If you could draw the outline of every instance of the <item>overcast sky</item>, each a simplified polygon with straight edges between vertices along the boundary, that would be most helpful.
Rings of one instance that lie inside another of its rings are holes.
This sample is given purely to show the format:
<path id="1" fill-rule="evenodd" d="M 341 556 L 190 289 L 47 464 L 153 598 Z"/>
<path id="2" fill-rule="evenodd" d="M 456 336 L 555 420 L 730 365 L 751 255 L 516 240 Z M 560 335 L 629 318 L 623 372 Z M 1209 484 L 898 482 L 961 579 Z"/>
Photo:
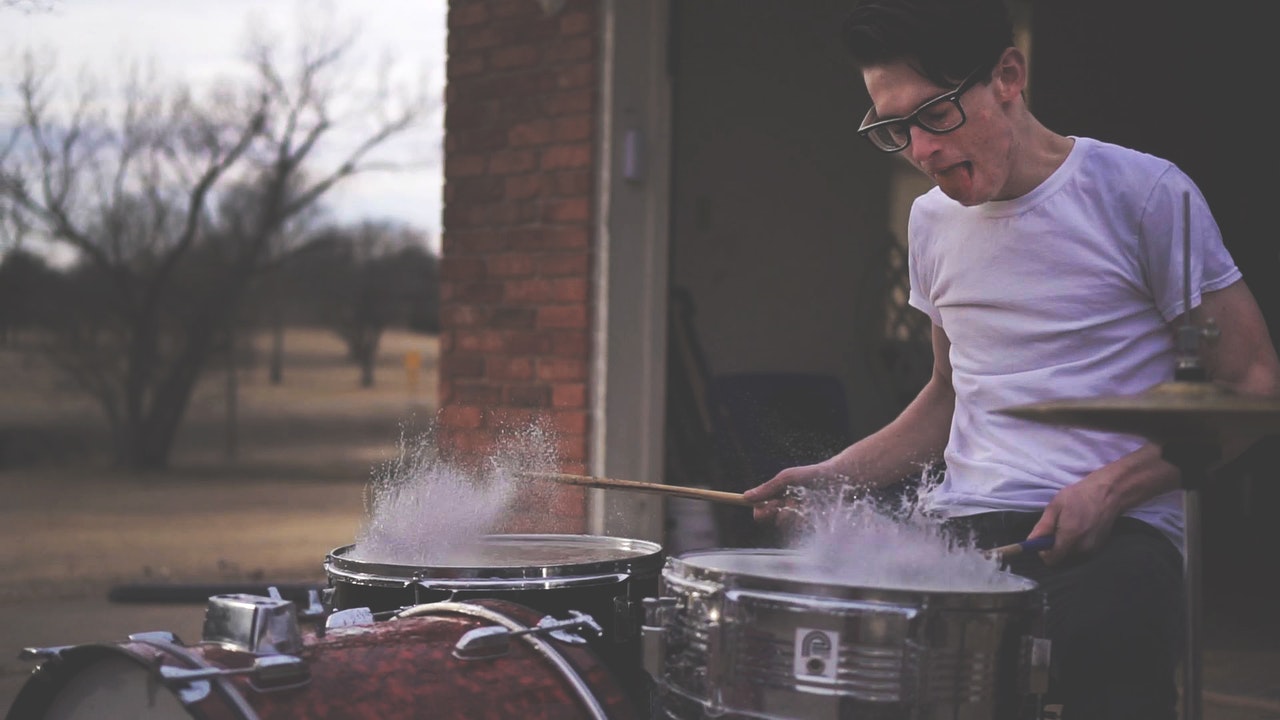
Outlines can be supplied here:
<path id="1" fill-rule="evenodd" d="M 62 76 L 72 81 L 81 67 L 117 79 L 128 60 L 143 62 L 154 60 L 163 77 L 197 87 L 244 67 L 242 58 L 250 26 L 269 29 L 283 39 L 298 31 L 300 12 L 317 12 L 329 8 L 345 27 L 359 28 L 359 49 L 372 66 L 384 51 L 397 62 L 399 80 L 425 83 L 438 109 L 418 133 L 396 149 L 402 156 L 431 159 L 423 169 L 361 175 L 335 190 L 326 200 L 336 215 L 345 219 L 396 218 L 426 229 L 433 238 L 433 248 L 439 249 L 442 174 L 438 149 L 441 142 L 447 0 L 195 0 L 46 0 L 53 10 L 27 12 L 0 4 L 0 72 L 10 88 L 25 49 L 55 52 Z M 0 112 L 11 112 L 12 102 L 0 97 Z"/>

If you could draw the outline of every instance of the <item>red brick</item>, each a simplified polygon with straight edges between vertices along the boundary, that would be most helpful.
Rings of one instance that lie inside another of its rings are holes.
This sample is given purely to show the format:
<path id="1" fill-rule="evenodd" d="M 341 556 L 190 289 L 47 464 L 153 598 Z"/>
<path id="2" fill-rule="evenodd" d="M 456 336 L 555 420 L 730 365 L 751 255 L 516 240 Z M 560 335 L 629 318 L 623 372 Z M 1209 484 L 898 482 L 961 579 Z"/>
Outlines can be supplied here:
<path id="1" fill-rule="evenodd" d="M 506 339 L 506 351 L 513 354 L 537 356 L 549 354 L 552 350 L 553 340 L 545 331 L 532 331 L 525 332 L 510 332 Z"/>
<path id="2" fill-rule="evenodd" d="M 538 48 L 532 45 L 526 44 L 499 48 L 491 51 L 489 57 L 490 64 L 494 69 L 505 70 L 516 68 L 530 67 L 537 64 L 541 54 Z"/>
<path id="3" fill-rule="evenodd" d="M 520 200 L 534 198 L 543 194 L 546 184 L 546 176 L 539 174 L 532 174 L 507 177 L 504 194 L 507 199 Z"/>
<path id="4" fill-rule="evenodd" d="M 495 353 L 502 352 L 504 348 L 504 338 L 501 333 L 489 330 L 467 330 L 460 329 L 455 332 L 456 352 Z"/>
<path id="5" fill-rule="evenodd" d="M 444 172 L 447 178 L 457 178 L 483 175 L 486 171 L 489 159 L 483 155 L 461 155 L 449 153 L 446 157 Z"/>
<path id="6" fill-rule="evenodd" d="M 533 329 L 536 325 L 536 309 L 527 307 L 502 307 L 492 310 L 490 323 L 493 328 L 527 330 Z M 508 344 L 508 351 L 518 352 Z"/>
<path id="7" fill-rule="evenodd" d="M 564 330 L 557 332 L 552 336 L 552 347 L 550 354 L 559 357 L 576 357 L 583 358 L 588 356 L 589 349 L 588 336 L 584 328 L 578 331 Z"/>
<path id="8" fill-rule="evenodd" d="M 546 97 L 544 101 L 544 113 L 550 116 L 569 115 L 573 114 L 590 113 L 594 107 L 594 95 L 592 90 L 576 90 L 555 93 Z"/>
<path id="9" fill-rule="evenodd" d="M 563 462 L 585 462 L 587 456 L 586 451 L 587 445 L 585 436 L 565 436 L 558 439 L 557 446 L 559 456 Z"/>
<path id="10" fill-rule="evenodd" d="M 561 472 L 570 474 L 585 475 L 588 473 L 585 463 L 581 462 L 576 462 L 574 463 L 562 463 L 561 468 Z"/>
<path id="11" fill-rule="evenodd" d="M 555 75 L 555 89 L 564 90 L 593 86 L 596 77 L 595 64 L 587 62 L 564 66 Z"/>
<path id="12" fill-rule="evenodd" d="M 540 160 L 540 166 L 542 170 L 551 170 L 589 168 L 592 162 L 592 149 L 589 143 L 577 143 L 552 146 L 542 152 Z"/>
<path id="13" fill-rule="evenodd" d="M 537 3 L 529 0 L 497 0 L 492 3 L 493 17 L 509 20 L 513 18 L 521 18 L 530 24 L 535 23 L 545 17 L 538 9 Z"/>
<path id="14" fill-rule="evenodd" d="M 506 175 L 529 172 L 537 166 L 537 156 L 533 151 L 522 150 L 520 151 L 507 151 L 493 154 L 489 161 L 489 172 L 493 174 Z"/>
<path id="15" fill-rule="evenodd" d="M 442 276 L 455 283 L 478 281 L 486 278 L 486 265 L 483 260 L 476 258 L 447 256 L 440 259 L 440 271 Z"/>
<path id="16" fill-rule="evenodd" d="M 589 247 L 590 235 L 588 230 L 584 227 L 566 227 L 562 228 L 547 228 L 540 237 L 540 247 L 547 249 L 585 249 Z"/>
<path id="17" fill-rule="evenodd" d="M 586 222 L 591 218 L 590 207 L 590 201 L 586 198 L 569 198 L 559 200 L 549 201 L 544 206 L 542 219 L 547 222 L 555 223 Z"/>
<path id="18" fill-rule="evenodd" d="M 595 55 L 595 49 L 594 38 L 590 36 L 581 36 L 563 40 L 548 46 L 545 58 L 548 63 L 555 63 L 579 61 L 592 59 Z"/>
<path id="19" fill-rule="evenodd" d="M 487 5 L 481 2 L 450 2 L 447 18 L 447 25 L 450 29 L 482 24 L 488 21 L 490 16 Z"/>
<path id="20" fill-rule="evenodd" d="M 586 253 L 558 253 L 541 256 L 537 259 L 535 271 L 539 275 L 552 277 L 566 275 L 586 277 L 590 270 L 590 256 Z"/>
<path id="21" fill-rule="evenodd" d="M 495 278 L 513 278 L 526 277 L 532 275 L 535 269 L 535 262 L 533 256 L 521 253 L 507 253 L 488 257 L 486 261 L 488 274 Z"/>
<path id="22" fill-rule="evenodd" d="M 586 33 L 593 30 L 595 19 L 592 15 L 584 12 L 567 12 L 560 17 L 559 28 L 560 35 L 576 35 Z"/>
<path id="23" fill-rule="evenodd" d="M 583 329 L 587 327 L 587 311 L 585 305 L 575 304 L 573 305 L 563 305 L 545 306 L 538 309 L 537 327 L 545 329 L 558 329 L 562 328 L 577 329 Z"/>
<path id="24" fill-rule="evenodd" d="M 524 408 L 500 407 L 491 407 L 485 411 L 485 426 L 491 429 L 498 430 L 508 429 L 517 430 L 534 426 L 542 420 L 542 415 L 541 411 Z"/>
<path id="25" fill-rule="evenodd" d="M 474 53 L 448 58 L 446 65 L 446 75 L 448 79 L 453 80 L 461 78 L 477 76 L 486 70 L 486 62 L 483 55 Z"/>
<path id="26" fill-rule="evenodd" d="M 534 361 L 527 357 L 490 357 L 486 363 L 486 375 L 490 380 L 499 381 L 525 381 L 533 379 L 534 373 Z"/>
<path id="27" fill-rule="evenodd" d="M 449 49 L 451 54 L 456 51 L 485 49 L 497 46 L 502 43 L 502 38 L 497 29 L 491 26 L 472 28 L 463 33 L 449 33 Z"/>
<path id="28" fill-rule="evenodd" d="M 511 146 L 516 147 L 543 145 L 549 142 L 552 136 L 552 125 L 548 120 L 540 119 L 514 125 L 508 131 L 507 141 Z"/>
<path id="29" fill-rule="evenodd" d="M 477 406 L 491 406 L 502 402 L 503 396 L 503 388 L 489 383 L 467 382 L 456 382 L 453 388 L 453 396 L 456 402 Z"/>
<path id="30" fill-rule="evenodd" d="M 593 185 L 593 179 L 590 170 L 584 169 L 555 173 L 551 178 L 551 194 L 559 197 L 582 196 L 590 196 Z"/>
<path id="31" fill-rule="evenodd" d="M 534 304 L 547 302 L 554 299 L 554 291 L 552 283 L 548 280 L 540 278 L 532 278 L 508 281 L 505 285 L 504 301 L 510 303 L 527 303 Z"/>
<path id="32" fill-rule="evenodd" d="M 484 313 L 474 306 L 458 304 L 452 304 L 448 306 L 440 308 L 440 320 L 444 325 L 452 327 L 466 327 L 478 325 L 484 322 Z"/>
<path id="33" fill-rule="evenodd" d="M 551 386 L 551 406 L 557 408 L 586 408 L 586 385 L 582 383 L 558 383 Z"/>
<path id="34" fill-rule="evenodd" d="M 470 283 L 455 283 L 450 299 L 461 302 L 481 304 L 491 304 L 500 301 L 503 291 L 501 283 L 481 282 L 474 282 Z"/>
<path id="35" fill-rule="evenodd" d="M 552 287 L 552 301 L 565 303 L 582 302 L 587 301 L 588 281 L 585 277 L 569 277 L 565 278 L 558 278 L 551 281 Z"/>
<path id="36" fill-rule="evenodd" d="M 505 388 L 505 402 L 517 407 L 549 407 L 552 394 L 550 386 L 539 384 L 535 385 L 516 386 Z"/>
<path id="37" fill-rule="evenodd" d="M 506 148 L 508 141 L 508 133 L 504 128 L 484 127 L 453 128 L 448 134 L 450 144 L 448 148 L 451 152 L 476 153 L 487 153 Z"/>
<path id="38" fill-rule="evenodd" d="M 448 201 L 452 203 L 477 203 L 503 200 L 505 190 L 502 178 L 480 176 L 454 179 L 449 181 L 446 189 Z"/>
<path id="39" fill-rule="evenodd" d="M 507 249 L 508 245 L 508 235 L 501 231 L 467 228 L 453 231 L 449 233 L 446 239 L 445 256 L 450 257 L 470 257 L 478 255 L 487 255 Z"/>
<path id="40" fill-rule="evenodd" d="M 583 114 L 556 118 L 553 123 L 551 137 L 558 142 L 572 141 L 580 141 L 587 140 L 592 137 L 595 127 L 595 117 Z"/>
<path id="41" fill-rule="evenodd" d="M 483 357 L 453 353 L 441 360 L 441 372 L 453 379 L 468 378 L 482 378 L 485 373 L 485 363 Z"/>
<path id="42" fill-rule="evenodd" d="M 556 431 L 562 436 L 585 435 L 588 425 L 588 416 L 586 412 L 581 410 L 561 410 L 553 413 L 552 417 Z"/>
<path id="43" fill-rule="evenodd" d="M 500 104 L 498 100 L 489 100 L 472 99 L 468 101 L 456 100 L 447 105 L 445 112 L 445 128 L 450 135 L 457 128 L 480 127 L 487 127 L 493 124 L 497 117 Z"/>
<path id="44" fill-rule="evenodd" d="M 560 382 L 585 381 L 587 377 L 585 358 L 544 358 L 538 360 L 536 366 L 536 377 L 540 380 L 555 383 Z"/>
<path id="45" fill-rule="evenodd" d="M 479 407 L 455 404 L 441 408 L 439 415 L 440 423 L 446 427 L 459 428 L 481 428 L 483 412 Z"/>

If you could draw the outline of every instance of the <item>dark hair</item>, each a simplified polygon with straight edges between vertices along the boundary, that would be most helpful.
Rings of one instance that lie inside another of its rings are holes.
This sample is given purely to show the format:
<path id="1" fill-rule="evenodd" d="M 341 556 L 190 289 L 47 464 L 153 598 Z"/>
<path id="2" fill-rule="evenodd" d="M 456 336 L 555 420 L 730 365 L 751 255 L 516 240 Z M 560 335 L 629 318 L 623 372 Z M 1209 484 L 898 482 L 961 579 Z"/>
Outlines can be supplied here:
<path id="1" fill-rule="evenodd" d="M 864 67 L 905 60 L 926 78 L 940 86 L 955 84 L 975 70 L 993 68 L 1002 53 L 1014 44 L 1012 23 L 1004 0 L 863 0 L 847 17 L 842 28 L 843 38 L 856 63 Z"/>

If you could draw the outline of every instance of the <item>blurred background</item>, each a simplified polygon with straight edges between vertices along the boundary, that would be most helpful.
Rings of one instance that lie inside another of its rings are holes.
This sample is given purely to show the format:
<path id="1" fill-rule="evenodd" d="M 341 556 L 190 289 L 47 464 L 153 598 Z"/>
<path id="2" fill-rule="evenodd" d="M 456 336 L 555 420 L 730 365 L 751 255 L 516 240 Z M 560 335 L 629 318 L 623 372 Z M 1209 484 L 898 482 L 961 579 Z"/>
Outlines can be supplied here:
<path id="1" fill-rule="evenodd" d="M 0 1 L 0 432 L 0 612 L 0 709 L 7 709 L 32 666 L 16 657 L 21 647 L 121 640 L 132 632 L 170 629 L 189 642 L 198 639 L 203 604 L 110 602 L 113 591 L 198 585 L 323 583 L 326 552 L 352 542 L 364 516 L 366 483 L 411 435 L 428 426 L 437 408 L 441 167 L 445 2 L 386 2 L 372 15 L 356 2 L 267 3 L 238 0 L 217 7 L 153 0 L 48 2 Z"/>

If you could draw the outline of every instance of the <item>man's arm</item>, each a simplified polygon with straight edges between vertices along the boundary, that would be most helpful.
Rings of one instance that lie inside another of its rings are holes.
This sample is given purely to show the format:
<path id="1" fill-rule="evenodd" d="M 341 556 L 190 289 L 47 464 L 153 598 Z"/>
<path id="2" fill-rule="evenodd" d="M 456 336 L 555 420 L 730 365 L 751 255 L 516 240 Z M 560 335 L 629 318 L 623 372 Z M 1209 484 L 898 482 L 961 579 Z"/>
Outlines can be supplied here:
<path id="1" fill-rule="evenodd" d="M 955 393 L 951 383 L 950 342 L 943 329 L 935 325 L 932 330 L 933 372 L 925 386 L 897 418 L 880 430 L 853 444 L 828 460 L 816 464 L 785 469 L 768 481 L 744 493 L 746 499 L 755 504 L 755 520 L 772 520 L 781 504 L 777 499 L 789 485 L 840 479 L 876 487 L 886 485 L 909 476 L 940 457 L 948 440 L 955 401 Z"/>
<path id="2" fill-rule="evenodd" d="M 1202 324 L 1212 320 L 1219 330 L 1217 338 L 1201 343 L 1203 364 L 1210 379 L 1241 395 L 1280 397 L 1280 362 L 1263 316 L 1250 290 L 1242 280 L 1223 289 L 1205 294 L 1200 305 L 1192 311 L 1192 321 Z M 1234 458 L 1256 441 L 1257 437 L 1230 438 L 1223 451 L 1224 461 Z"/>
<path id="3" fill-rule="evenodd" d="M 1159 445 L 1148 443 L 1136 451 L 1105 466 L 1059 492 L 1028 537 L 1055 534 L 1055 547 L 1042 553 L 1045 563 L 1052 564 L 1073 553 L 1093 551 L 1106 539 L 1116 518 L 1128 510 L 1158 495 L 1182 487 L 1179 470 L 1163 458 Z M 1275 396 L 1280 393 L 1280 364 L 1262 315 L 1250 291 L 1242 281 L 1223 289 L 1205 294 L 1200 305 L 1193 310 L 1192 319 L 1198 323 L 1212 318 L 1221 331 L 1216 342 L 1202 343 L 1202 358 L 1209 378 L 1240 394 Z M 1223 451 L 1223 460 L 1234 458 L 1258 438 L 1235 438 Z"/>

